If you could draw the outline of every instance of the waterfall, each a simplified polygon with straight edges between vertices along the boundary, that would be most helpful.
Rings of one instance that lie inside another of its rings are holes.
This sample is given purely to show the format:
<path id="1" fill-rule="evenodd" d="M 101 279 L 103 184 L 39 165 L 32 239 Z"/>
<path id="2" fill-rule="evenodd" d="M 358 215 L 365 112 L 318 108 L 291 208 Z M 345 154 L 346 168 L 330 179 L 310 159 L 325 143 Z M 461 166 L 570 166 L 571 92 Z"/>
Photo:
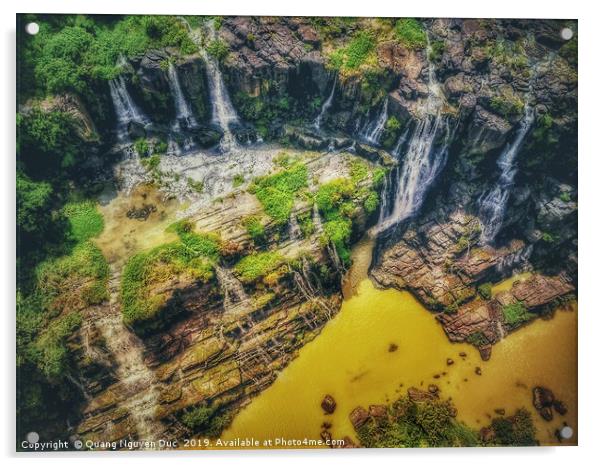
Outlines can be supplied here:
<path id="1" fill-rule="evenodd" d="M 128 92 L 124 78 L 122 75 L 109 81 L 110 92 L 115 111 L 117 116 L 118 124 L 118 129 L 120 136 L 125 137 L 127 133 L 127 127 L 129 123 L 134 122 L 138 123 L 145 126 L 151 122 L 136 105 Z"/>
<path id="2" fill-rule="evenodd" d="M 383 179 L 383 186 L 381 192 L 380 212 L 379 215 L 378 225 L 382 224 L 385 220 L 389 213 L 389 196 L 390 192 L 391 176 L 391 172 L 387 172 Z"/>
<path id="3" fill-rule="evenodd" d="M 401 150 L 402 150 L 407 140 L 407 138 L 409 131 L 409 127 L 406 127 L 406 128 L 399 138 L 391 154 L 398 158 L 399 158 L 401 154 Z"/>
<path id="4" fill-rule="evenodd" d="M 435 116 L 426 116 L 416 124 L 401 166 L 396 169 L 398 176 L 397 187 L 391 212 L 386 218 L 380 220 L 375 232 L 381 232 L 392 226 L 413 215 L 422 204 L 430 186 L 443 167 L 447 157 L 448 144 L 450 139 L 448 124 L 439 114 Z M 447 134 L 442 145 L 436 146 L 435 141 L 443 126 Z"/>
<path id="5" fill-rule="evenodd" d="M 327 99 L 323 104 L 320 112 L 314 122 L 314 127 L 318 132 L 320 129 L 321 123 L 328 111 L 331 106 L 335 91 L 337 82 L 337 77 L 335 76 L 332 87 L 331 91 Z"/>
<path id="6" fill-rule="evenodd" d="M 453 131 L 450 131 L 448 119 L 443 117 L 441 111 L 445 102 L 445 97 L 440 85 L 436 79 L 432 63 L 428 61 L 428 95 L 422 109 L 423 114 L 414 127 L 410 140 L 406 144 L 407 130 L 401 135 L 393 154 L 400 158 L 402 148 L 406 146 L 402 164 L 395 169 L 397 184 L 391 212 L 373 228 L 372 233 L 379 233 L 415 214 L 422 204 L 431 185 L 444 166 L 447 158 L 449 144 L 453 137 Z M 440 137 L 444 134 L 443 140 L 439 142 Z"/>
<path id="7" fill-rule="evenodd" d="M 478 201 L 479 205 L 479 217 L 482 225 L 482 229 L 480 241 L 484 244 L 489 243 L 494 240 L 501 229 L 509 196 L 517 170 L 514 163 L 525 137 L 529 130 L 534 120 L 534 114 L 533 110 L 529 105 L 525 105 L 525 112 L 524 117 L 513 141 L 505 147 L 497 162 L 498 167 L 501 169 L 501 173 L 495 186 L 490 191 L 483 194 Z"/>
<path id="8" fill-rule="evenodd" d="M 182 90 L 180 84 L 176 68 L 171 61 L 168 68 L 168 81 L 172 96 L 173 96 L 176 110 L 176 116 L 178 123 L 182 121 L 185 122 L 187 128 L 194 128 L 198 126 L 198 124 L 191 110 L 190 106 L 186 100 Z"/>
<path id="9" fill-rule="evenodd" d="M 214 269 L 215 268 L 216 277 L 224 294 L 224 308 L 229 311 L 235 303 L 239 303 L 247 300 L 248 298 L 243 286 L 241 282 L 232 274 L 230 270 L 215 263 Z"/>
<path id="10" fill-rule="evenodd" d="M 302 238 L 302 233 L 300 227 L 298 223 L 297 218 L 294 212 L 291 212 L 290 218 L 289 221 L 289 236 L 291 240 L 295 240 L 301 238 Z"/>
<path id="11" fill-rule="evenodd" d="M 378 145 L 386 124 L 388 115 L 388 96 L 387 95 L 383 101 L 383 103 L 381 110 L 377 119 L 373 124 L 368 124 L 362 135 L 365 140 L 371 144 Z"/>
<path id="12" fill-rule="evenodd" d="M 323 231 L 323 225 L 321 219 L 321 218 L 318 207 L 316 203 L 314 203 L 313 207 L 312 216 L 312 220 L 315 228 L 316 234 L 321 235 Z"/>

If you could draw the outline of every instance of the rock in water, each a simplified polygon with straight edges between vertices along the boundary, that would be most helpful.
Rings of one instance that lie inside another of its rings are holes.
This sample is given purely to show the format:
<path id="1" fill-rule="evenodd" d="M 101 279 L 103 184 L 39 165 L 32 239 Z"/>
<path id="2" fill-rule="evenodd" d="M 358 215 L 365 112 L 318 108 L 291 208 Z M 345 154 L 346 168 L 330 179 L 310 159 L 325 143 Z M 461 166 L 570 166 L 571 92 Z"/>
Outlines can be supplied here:
<path id="1" fill-rule="evenodd" d="M 553 409 L 557 411 L 559 415 L 564 415 L 567 411 L 566 407 L 562 401 L 555 399 L 554 393 L 549 389 L 539 386 L 533 387 L 533 400 L 532 402 L 534 407 L 545 421 L 551 421 L 553 418 Z"/>
<path id="2" fill-rule="evenodd" d="M 363 426 L 366 422 L 370 416 L 367 410 L 362 407 L 357 407 L 350 413 L 349 418 L 352 424 L 356 430 Z"/>
<path id="3" fill-rule="evenodd" d="M 321 404 L 322 409 L 328 414 L 332 414 L 335 411 L 336 407 L 336 402 L 332 396 L 330 395 L 326 395 L 322 401 Z"/>

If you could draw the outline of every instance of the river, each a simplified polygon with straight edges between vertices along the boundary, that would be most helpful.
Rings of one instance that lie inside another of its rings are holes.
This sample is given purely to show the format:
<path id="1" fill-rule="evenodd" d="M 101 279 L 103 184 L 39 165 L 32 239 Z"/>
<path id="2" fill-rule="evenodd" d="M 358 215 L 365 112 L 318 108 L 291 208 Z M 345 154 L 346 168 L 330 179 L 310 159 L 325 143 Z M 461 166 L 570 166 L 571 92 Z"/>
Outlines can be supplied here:
<path id="1" fill-rule="evenodd" d="M 279 374 L 275 382 L 236 416 L 231 426 L 221 437 L 226 440 L 251 437 L 261 441 L 283 437 L 289 439 L 319 439 L 322 424 L 328 421 L 333 438 L 356 437 L 348 415 L 356 407 L 393 401 L 412 386 L 424 387 L 433 382 L 440 387 L 443 398 L 451 398 L 458 410 L 458 419 L 476 429 L 489 423 L 496 410 L 504 409 L 507 415 L 520 407 L 526 407 L 532 412 L 537 430 L 537 436 L 543 446 L 558 444 L 553 432 L 565 422 L 574 429 L 574 437 L 562 444 L 577 444 L 577 310 L 575 305 L 572 311 L 557 311 L 551 320 L 539 319 L 509 336 L 494 346 L 491 360 L 483 362 L 473 346 L 450 342 L 432 314 L 408 292 L 377 289 L 367 276 L 373 245 L 364 239 L 354 250 L 354 264 L 343 284 L 345 300 L 339 313 L 324 328 L 316 339 L 301 349 L 297 358 Z M 538 384 L 552 389 L 568 408 L 566 416 L 555 415 L 553 422 L 545 422 L 531 407 L 531 389 Z M 325 415 L 319 404 L 326 394 L 332 395 L 338 404 L 333 415 Z M 496 285 L 494 292 L 508 289 L 514 280 L 527 278 L 522 274 Z M 475 373 L 477 367 L 481 368 L 481 376 Z M 447 366 L 448 357 L 455 362 Z"/>

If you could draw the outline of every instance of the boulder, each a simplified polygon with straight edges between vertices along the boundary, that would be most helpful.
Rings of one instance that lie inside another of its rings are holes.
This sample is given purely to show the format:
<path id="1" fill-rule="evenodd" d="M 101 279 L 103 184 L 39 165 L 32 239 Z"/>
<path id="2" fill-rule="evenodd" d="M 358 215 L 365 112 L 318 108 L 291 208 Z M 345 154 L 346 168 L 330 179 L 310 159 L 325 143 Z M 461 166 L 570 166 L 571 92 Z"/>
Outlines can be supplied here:
<path id="1" fill-rule="evenodd" d="M 321 406 L 325 413 L 330 414 L 331 414 L 335 411 L 336 407 L 336 402 L 332 396 L 330 395 L 326 395 L 323 399 L 321 403 Z"/>

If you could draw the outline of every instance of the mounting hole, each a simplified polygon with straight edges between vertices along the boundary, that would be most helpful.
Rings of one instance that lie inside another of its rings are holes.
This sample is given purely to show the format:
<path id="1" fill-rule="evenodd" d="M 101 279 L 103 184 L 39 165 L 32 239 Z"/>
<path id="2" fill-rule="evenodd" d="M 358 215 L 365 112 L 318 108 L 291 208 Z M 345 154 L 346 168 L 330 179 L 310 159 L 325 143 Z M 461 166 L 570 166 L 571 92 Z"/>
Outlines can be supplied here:
<path id="1" fill-rule="evenodd" d="M 560 436 L 564 439 L 568 439 L 572 438 L 573 434 L 573 429 L 568 425 L 563 427 L 562 428 L 560 431 Z"/>
<path id="2" fill-rule="evenodd" d="M 37 444 L 40 438 L 38 433 L 36 432 L 30 432 L 26 435 L 26 439 L 29 444 Z"/>
<path id="3" fill-rule="evenodd" d="M 560 33 L 561 38 L 568 41 L 569 40 L 572 38 L 574 33 L 573 32 L 571 28 L 566 27 L 562 29 Z"/>
<path id="4" fill-rule="evenodd" d="M 34 22 L 29 22 L 25 27 L 26 32 L 31 35 L 36 35 L 39 31 L 39 26 L 38 24 Z"/>

